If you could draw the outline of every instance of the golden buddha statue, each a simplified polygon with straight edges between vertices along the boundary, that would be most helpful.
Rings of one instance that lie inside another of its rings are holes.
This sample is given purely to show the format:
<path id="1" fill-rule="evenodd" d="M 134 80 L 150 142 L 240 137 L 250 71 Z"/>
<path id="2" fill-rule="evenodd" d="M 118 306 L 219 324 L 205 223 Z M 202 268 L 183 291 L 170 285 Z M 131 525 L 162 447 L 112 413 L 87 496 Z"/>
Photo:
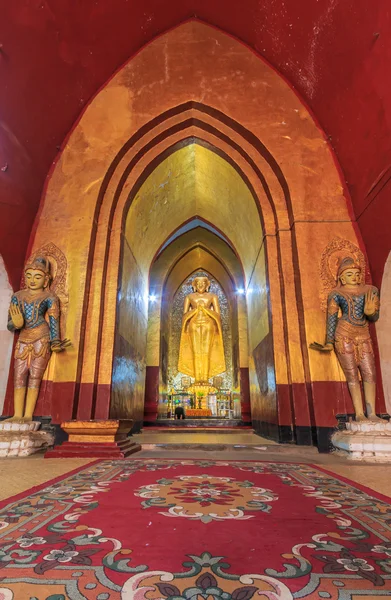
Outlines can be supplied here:
<path id="1" fill-rule="evenodd" d="M 339 264 L 337 275 L 337 286 L 329 293 L 327 305 L 327 324 L 326 341 L 324 345 L 316 343 L 310 344 L 310 348 L 323 352 L 335 351 L 347 381 L 349 390 L 354 406 L 356 421 L 382 421 L 376 414 L 375 406 L 376 396 L 376 374 L 374 353 L 369 328 L 369 322 L 376 322 L 379 317 L 380 304 L 379 291 L 375 286 L 364 284 L 362 268 L 353 257 L 345 257 Z M 366 409 L 366 415 L 364 414 L 359 371 L 362 379 Z"/>
<path id="2" fill-rule="evenodd" d="M 207 277 L 196 277 L 192 283 L 193 292 L 186 296 L 184 305 L 178 367 L 178 371 L 195 378 L 195 382 L 207 384 L 209 378 L 222 373 L 226 370 L 219 302 L 216 294 L 209 292 L 211 284 Z"/>
<path id="3" fill-rule="evenodd" d="M 33 415 L 39 392 L 40 384 L 52 352 L 60 352 L 70 345 L 69 340 L 60 340 L 60 309 L 58 297 L 49 290 L 51 278 L 49 260 L 45 257 L 37 257 L 26 265 L 24 273 L 26 288 L 17 292 L 12 296 L 9 311 L 7 329 L 12 332 L 20 331 L 14 355 L 14 416 L 7 420 L 14 421 L 32 421 Z"/>

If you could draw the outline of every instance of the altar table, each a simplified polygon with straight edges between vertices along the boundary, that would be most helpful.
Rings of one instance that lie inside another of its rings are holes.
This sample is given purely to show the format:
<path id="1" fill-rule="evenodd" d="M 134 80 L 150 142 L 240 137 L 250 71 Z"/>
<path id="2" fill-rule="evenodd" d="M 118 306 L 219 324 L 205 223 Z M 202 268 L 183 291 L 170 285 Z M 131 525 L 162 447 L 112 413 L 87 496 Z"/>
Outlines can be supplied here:
<path id="1" fill-rule="evenodd" d="M 188 417 L 211 417 L 213 412 L 209 409 L 186 409 L 185 413 L 187 418 Z"/>

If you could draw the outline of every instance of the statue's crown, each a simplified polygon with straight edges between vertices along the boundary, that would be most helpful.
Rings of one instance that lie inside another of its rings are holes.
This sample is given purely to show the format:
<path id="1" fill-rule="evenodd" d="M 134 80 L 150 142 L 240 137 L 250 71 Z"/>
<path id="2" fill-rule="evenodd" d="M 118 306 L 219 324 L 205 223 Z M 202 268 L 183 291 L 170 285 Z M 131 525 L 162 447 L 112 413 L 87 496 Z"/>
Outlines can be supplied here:
<path id="1" fill-rule="evenodd" d="M 345 271 L 349 269 L 359 269 L 361 272 L 361 266 L 357 260 L 355 258 L 351 257 L 346 257 L 341 260 L 341 261 L 338 268 L 337 277 L 339 278 L 343 273 Z"/>
<path id="2" fill-rule="evenodd" d="M 30 269 L 38 270 L 42 272 L 46 275 L 50 275 L 50 263 L 48 259 L 46 257 L 42 256 L 36 256 L 31 259 L 26 265 L 25 270 Z"/>

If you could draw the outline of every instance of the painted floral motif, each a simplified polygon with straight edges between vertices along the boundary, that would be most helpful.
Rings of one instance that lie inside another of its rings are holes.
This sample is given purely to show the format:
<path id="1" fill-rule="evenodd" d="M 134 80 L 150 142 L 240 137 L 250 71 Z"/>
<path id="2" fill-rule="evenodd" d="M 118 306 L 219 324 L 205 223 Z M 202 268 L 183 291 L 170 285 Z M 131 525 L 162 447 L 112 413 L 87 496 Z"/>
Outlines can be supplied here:
<path id="1" fill-rule="evenodd" d="M 343 573 L 344 571 L 350 574 L 354 573 L 365 579 L 371 581 L 374 585 L 379 586 L 384 585 L 384 580 L 379 575 L 375 573 L 375 567 L 369 563 L 368 559 L 356 557 L 355 555 L 343 548 L 340 553 L 340 558 L 336 558 L 335 556 L 316 555 L 317 559 L 324 561 L 325 565 L 322 572 L 329 574 L 334 573 Z"/>
<path id="2" fill-rule="evenodd" d="M 51 561 L 55 561 L 61 563 L 72 562 L 73 558 L 79 555 L 79 552 L 75 551 L 53 550 L 51 550 L 48 555 L 43 556 L 43 560 Z"/>
<path id="3" fill-rule="evenodd" d="M 25 517 L 28 517 L 33 515 L 31 502 L 20 502 L 16 503 L 10 507 L 8 511 L 2 513 L 1 517 L 3 523 L 12 524 L 17 523 Z"/>
<path id="4" fill-rule="evenodd" d="M 372 552 L 377 553 L 386 554 L 386 556 L 391 557 L 391 542 L 389 542 L 382 545 L 374 545 L 372 549 Z"/>
<path id="5" fill-rule="evenodd" d="M 205 474 L 198 476 L 180 476 L 173 479 L 160 479 L 156 483 L 145 486 L 135 491 L 135 495 L 147 499 L 142 502 L 143 508 L 168 506 L 168 511 L 159 513 L 169 517 L 184 517 L 194 520 L 199 520 L 205 523 L 230 519 L 245 520 L 251 519 L 254 515 L 245 514 L 245 511 L 255 511 L 270 512 L 271 506 L 268 502 L 276 501 L 277 497 L 271 490 L 257 487 L 250 481 L 239 481 L 226 477 L 213 477 Z"/>
<path id="6" fill-rule="evenodd" d="M 17 540 L 18 545 L 23 548 L 28 548 L 31 546 L 43 544 L 45 544 L 47 540 L 42 537 L 25 536 L 18 539 Z"/>
<path id="7" fill-rule="evenodd" d="M 122 588 L 121 600 L 148 600 L 152 598 L 162 600 L 250 600 L 254 598 L 263 598 L 270 600 L 293 600 L 293 596 L 286 585 L 271 577 L 255 574 L 241 576 L 224 572 L 231 567 L 225 562 L 224 557 L 214 557 L 206 552 L 199 556 L 189 555 L 190 561 L 184 562 L 183 567 L 189 569 L 184 573 L 172 573 L 161 571 L 151 571 L 131 577 Z"/>
<path id="8" fill-rule="evenodd" d="M 360 571 L 374 571 L 374 567 L 368 564 L 367 560 L 360 558 L 340 558 L 342 559 L 337 559 L 337 563 L 343 565 L 344 569 L 348 571 L 356 572 Z"/>

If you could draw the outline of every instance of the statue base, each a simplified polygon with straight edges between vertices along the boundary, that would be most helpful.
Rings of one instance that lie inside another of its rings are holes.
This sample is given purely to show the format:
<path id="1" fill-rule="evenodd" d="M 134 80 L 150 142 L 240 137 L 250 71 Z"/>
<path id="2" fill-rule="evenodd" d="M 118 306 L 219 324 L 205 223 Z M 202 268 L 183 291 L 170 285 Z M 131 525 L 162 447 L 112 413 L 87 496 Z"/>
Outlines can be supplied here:
<path id="1" fill-rule="evenodd" d="M 331 440 L 332 444 L 338 455 L 343 456 L 351 460 L 376 462 L 391 463 L 391 422 L 375 422 L 367 421 L 359 422 L 351 421 L 346 424 L 346 430 L 337 432 L 332 435 Z"/>
<path id="2" fill-rule="evenodd" d="M 61 424 L 62 429 L 68 434 L 69 440 L 49 451 L 45 454 L 45 458 L 96 458 L 121 459 L 141 450 L 141 446 L 133 441 L 132 438 L 127 437 L 132 427 L 133 421 L 126 419 L 121 420 L 83 421 L 68 421 Z"/>
<path id="3" fill-rule="evenodd" d="M 0 457 L 24 457 L 46 449 L 53 444 L 54 440 L 53 435 L 45 431 L 38 431 L 40 424 L 38 421 L 24 422 L 10 421 L 6 422 L 0 422 Z"/>

